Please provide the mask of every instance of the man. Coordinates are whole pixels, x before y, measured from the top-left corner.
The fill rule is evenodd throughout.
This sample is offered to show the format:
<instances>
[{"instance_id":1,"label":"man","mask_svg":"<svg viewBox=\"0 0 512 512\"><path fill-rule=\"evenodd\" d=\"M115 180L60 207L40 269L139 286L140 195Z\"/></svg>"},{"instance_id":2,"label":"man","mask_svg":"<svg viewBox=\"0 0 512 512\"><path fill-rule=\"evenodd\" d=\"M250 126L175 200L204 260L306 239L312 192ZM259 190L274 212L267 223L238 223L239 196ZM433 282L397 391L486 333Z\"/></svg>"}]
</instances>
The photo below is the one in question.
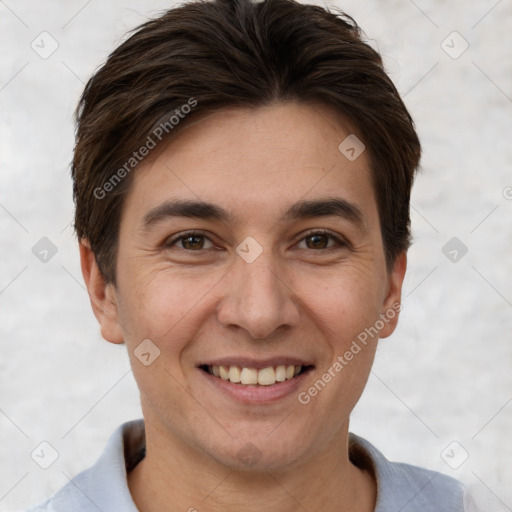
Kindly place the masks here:
<instances>
[{"instance_id":1,"label":"man","mask_svg":"<svg viewBox=\"0 0 512 512\"><path fill-rule=\"evenodd\" d=\"M397 324L410 235L409 204L411 187L421 152L413 121L383 67L380 56L362 40L358 26L350 17L288 0L221 0L184 4L143 25L113 53L87 84L77 111L77 135L73 165L75 220L84 279L104 338L113 343L125 343L140 392L144 419L119 426L96 464L33 510L56 511L262 511L462 511L463 486L448 476L405 464L391 463L367 441L349 432L350 414L365 387L379 339L391 335Z\"/></svg>"}]
</instances>

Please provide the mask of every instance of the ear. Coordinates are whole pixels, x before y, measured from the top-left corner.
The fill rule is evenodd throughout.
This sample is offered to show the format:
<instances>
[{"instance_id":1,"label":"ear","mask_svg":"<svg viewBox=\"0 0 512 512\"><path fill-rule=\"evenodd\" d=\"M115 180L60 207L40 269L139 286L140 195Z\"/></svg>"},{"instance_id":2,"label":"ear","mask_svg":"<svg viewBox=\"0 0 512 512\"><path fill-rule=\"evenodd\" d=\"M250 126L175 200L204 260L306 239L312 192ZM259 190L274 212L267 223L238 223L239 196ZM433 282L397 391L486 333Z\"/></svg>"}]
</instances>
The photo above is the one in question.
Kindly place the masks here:
<instances>
[{"instance_id":1,"label":"ear","mask_svg":"<svg viewBox=\"0 0 512 512\"><path fill-rule=\"evenodd\" d=\"M396 257L392 271L388 275L388 292L384 301L380 317L384 323L384 327L379 331L379 338L385 338L391 335L394 331L397 325L400 312L402 308L401 303L401 298L402 286L406 271L407 263L407 256L405 250Z\"/></svg>"},{"instance_id":2,"label":"ear","mask_svg":"<svg viewBox=\"0 0 512 512\"><path fill-rule=\"evenodd\" d=\"M118 310L115 287L112 283L107 284L97 264L95 256L90 247L88 240L84 239L79 242L79 248L82 274L87 288L93 311L100 325L101 333L104 339L112 343L119 344L124 342L123 333L120 325L118 321Z\"/></svg>"}]
</instances>

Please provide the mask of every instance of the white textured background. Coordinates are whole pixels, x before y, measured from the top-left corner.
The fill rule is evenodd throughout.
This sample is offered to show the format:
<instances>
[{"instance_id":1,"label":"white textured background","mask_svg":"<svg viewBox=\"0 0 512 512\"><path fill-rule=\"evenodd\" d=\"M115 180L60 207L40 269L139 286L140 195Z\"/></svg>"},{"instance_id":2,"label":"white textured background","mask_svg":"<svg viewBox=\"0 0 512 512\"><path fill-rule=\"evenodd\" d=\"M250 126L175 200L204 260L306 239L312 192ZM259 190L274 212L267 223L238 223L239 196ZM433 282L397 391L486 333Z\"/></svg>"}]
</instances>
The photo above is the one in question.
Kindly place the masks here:
<instances>
[{"instance_id":1,"label":"white textured background","mask_svg":"<svg viewBox=\"0 0 512 512\"><path fill-rule=\"evenodd\" d=\"M469 484L477 483L494 502L485 511L512 510L512 144L512 0L440 1L431 0L353 1L330 3L351 13L383 55L388 69L415 120L424 149L422 168L413 192L412 214L415 243L410 251L401 323L393 337L382 341L368 386L353 415L352 431L372 441L387 457L445 472ZM129 30L173 3L161 1L58 1L0 0L0 31L2 58L0 76L1 146L0 233L1 253L0 282L1 329L0 389L0 511L14 511L46 498L96 460L113 430L122 422L141 416L138 393L124 348L102 341L82 283L76 242L70 227L73 211L69 166L73 144L72 112L86 80ZM29 456L41 441L48 441L60 454L56 462L44 471ZM35 257L31 248L44 236L57 246L57 253L45 264ZM47 31L60 45L46 60L31 49L31 41L42 46L40 32ZM442 247L454 236L464 243L469 252L453 263L443 254ZM452 32L457 31L470 46L459 58L450 57L464 47ZM451 469L440 454L453 440L446 459L454 466L468 456L458 469Z\"/></svg>"}]
</instances>

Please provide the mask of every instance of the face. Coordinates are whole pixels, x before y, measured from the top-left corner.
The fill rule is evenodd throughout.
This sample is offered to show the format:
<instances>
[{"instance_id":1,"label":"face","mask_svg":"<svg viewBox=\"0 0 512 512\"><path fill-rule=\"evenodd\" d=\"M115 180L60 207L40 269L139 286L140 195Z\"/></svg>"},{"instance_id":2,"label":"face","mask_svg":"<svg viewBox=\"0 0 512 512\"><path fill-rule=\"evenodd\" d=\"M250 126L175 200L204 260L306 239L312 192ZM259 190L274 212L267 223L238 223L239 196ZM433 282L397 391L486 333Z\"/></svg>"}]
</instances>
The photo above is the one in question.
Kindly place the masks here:
<instances>
[{"instance_id":1,"label":"face","mask_svg":"<svg viewBox=\"0 0 512 512\"><path fill-rule=\"evenodd\" d=\"M399 257L392 273L387 271L367 151L351 162L337 147L352 132L326 107L289 103L254 109L226 109L189 126L176 137L154 161L141 164L124 205L119 236L116 287L105 287L105 314L96 310L104 338L116 344L125 341L139 388L146 423L179 445L231 467L278 468L303 463L328 449L337 433L348 431L349 416L364 387L373 362L378 336L368 336L377 329L381 338L389 335L395 327L406 256ZM202 208L183 205L182 201L203 203ZM325 202L325 206L310 207L315 202Z\"/></svg>"}]
</instances>

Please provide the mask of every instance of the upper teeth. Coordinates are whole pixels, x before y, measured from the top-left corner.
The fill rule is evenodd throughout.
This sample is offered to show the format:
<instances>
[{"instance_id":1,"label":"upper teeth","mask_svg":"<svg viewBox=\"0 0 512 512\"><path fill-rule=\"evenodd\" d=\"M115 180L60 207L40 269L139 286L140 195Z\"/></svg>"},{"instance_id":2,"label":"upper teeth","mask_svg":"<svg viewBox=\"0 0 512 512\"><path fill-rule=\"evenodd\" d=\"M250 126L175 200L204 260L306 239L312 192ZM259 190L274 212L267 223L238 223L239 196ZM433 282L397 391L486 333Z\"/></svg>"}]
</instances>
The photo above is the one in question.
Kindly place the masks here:
<instances>
[{"instance_id":1,"label":"upper teeth","mask_svg":"<svg viewBox=\"0 0 512 512\"><path fill-rule=\"evenodd\" d=\"M270 367L259 369L234 366L219 366L208 366L209 373L215 376L234 383L238 383L246 385L252 384L267 385L272 385L276 383L291 379L300 373L302 366L287 365L279 365L275 367Z\"/></svg>"}]
</instances>

